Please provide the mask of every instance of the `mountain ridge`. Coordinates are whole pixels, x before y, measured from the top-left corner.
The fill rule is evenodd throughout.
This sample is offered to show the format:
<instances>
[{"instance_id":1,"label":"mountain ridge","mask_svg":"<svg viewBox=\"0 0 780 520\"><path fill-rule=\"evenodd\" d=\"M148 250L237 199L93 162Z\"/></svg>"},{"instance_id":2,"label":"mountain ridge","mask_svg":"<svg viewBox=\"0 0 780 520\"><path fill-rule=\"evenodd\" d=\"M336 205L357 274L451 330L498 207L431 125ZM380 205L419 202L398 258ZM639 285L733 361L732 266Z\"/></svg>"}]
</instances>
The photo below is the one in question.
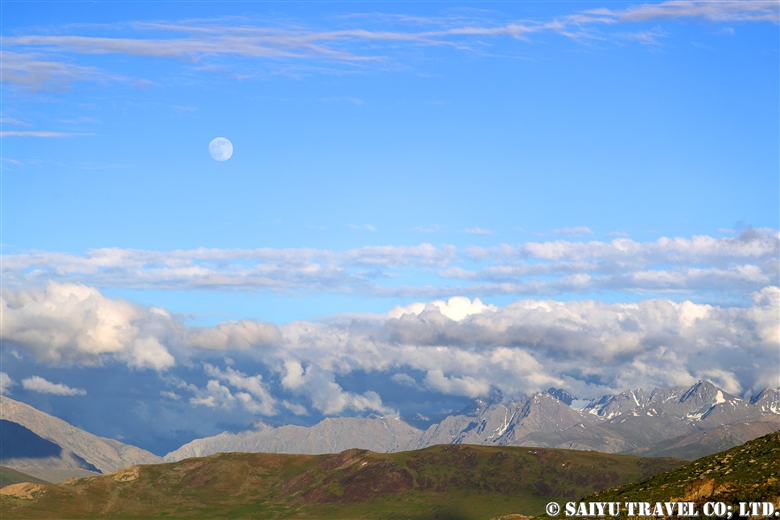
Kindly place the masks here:
<instances>
[{"instance_id":1,"label":"mountain ridge","mask_svg":"<svg viewBox=\"0 0 780 520\"><path fill-rule=\"evenodd\" d=\"M4 465L20 469L31 467L47 467L63 469L87 469L91 466L101 472L106 473L118 470L134 464L152 464L162 462L162 458L140 448L111 439L100 437L75 427L63 420L47 414L28 405L0 395L0 420L5 420L23 427L37 436L58 446L66 453L71 453L86 462L86 467L76 461L71 463L64 459L59 465L53 459L48 461L49 466L32 466L30 458L10 458L2 460Z\"/></svg>"},{"instance_id":2,"label":"mountain ridge","mask_svg":"<svg viewBox=\"0 0 780 520\"><path fill-rule=\"evenodd\" d=\"M581 410L570 406L577 399L564 390L552 388L548 391L536 393L520 401L500 402L494 396L477 399L458 413L447 416L423 430L397 418L387 418L373 415L365 418L328 418L311 427L291 426L274 427L263 424L262 428L232 434L226 433L194 440L162 457L169 462L192 456L234 451L266 451L315 454L334 453L338 448L359 447L379 452L389 452L423 448L439 444L462 444L512 446L532 446L600 451L606 453L651 453L661 450L673 457L678 446L682 454L690 451L691 437L706 431L719 431L728 425L763 423L757 426L735 427L733 436L721 431L721 441L708 444L713 449L726 449L728 442L738 443L780 428L780 390L767 388L747 401L731 395L707 381L700 381L689 387L656 388L650 392L637 389L591 399ZM418 414L409 421L424 425L429 418Z\"/></svg>"}]
</instances>

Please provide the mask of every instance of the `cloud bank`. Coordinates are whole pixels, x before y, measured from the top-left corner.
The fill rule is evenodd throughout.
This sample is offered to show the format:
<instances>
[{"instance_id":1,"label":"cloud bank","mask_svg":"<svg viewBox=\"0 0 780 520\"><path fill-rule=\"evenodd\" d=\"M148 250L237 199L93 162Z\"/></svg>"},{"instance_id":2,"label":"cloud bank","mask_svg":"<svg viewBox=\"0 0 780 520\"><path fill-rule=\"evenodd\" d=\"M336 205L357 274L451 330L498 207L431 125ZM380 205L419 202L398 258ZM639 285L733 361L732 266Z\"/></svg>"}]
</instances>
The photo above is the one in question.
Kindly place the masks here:
<instances>
[{"instance_id":1,"label":"cloud bank","mask_svg":"<svg viewBox=\"0 0 780 520\"><path fill-rule=\"evenodd\" d=\"M6 291L3 297L5 321L2 339L49 364L98 365L110 361L123 363L132 368L156 370L163 374L177 364L197 362L206 353L240 353L266 366L269 376L247 373L227 361L224 369L211 361L203 363L207 386L201 387L173 378L172 388L187 393L190 405L229 409L242 406L249 414L273 416L283 407L304 415L310 409L325 415L374 411L388 415L396 412L384 404L378 389L346 390L339 379L355 373L373 374L405 387L439 394L475 397L497 389L510 398L553 386L565 388L583 398L626 388L687 385L708 378L728 391L740 395L779 385L780 289L771 285L751 294L750 305L727 307L657 298L631 303L608 303L590 300L561 302L545 299L522 299L501 307L462 297L398 306L383 314L336 316L318 322L298 321L279 326L247 320L223 323L215 327L190 327L163 309L145 307L102 295L98 290L81 285L51 282L44 291ZM23 382L24 388L64 395L78 391L34 377ZM2 380L6 391L12 383L8 377Z\"/></svg>"},{"instance_id":2,"label":"cloud bank","mask_svg":"<svg viewBox=\"0 0 780 520\"><path fill-rule=\"evenodd\" d=\"M776 229L749 229L738 236L720 237L700 235L689 238L660 238L649 243L619 237L609 242L560 240L488 247L458 248L452 245L372 246L344 251L313 249L208 249L157 251L110 248L92 250L84 255L50 252L36 252L4 255L4 277L8 287L29 287L49 281L74 282L102 288L234 291L263 291L308 294L318 292L425 298L439 298L465 294L477 297L506 294L520 296L553 296L567 293L592 294L608 291L617 293L714 295L746 303L750 294L766 286L778 284L780 237ZM403 281L416 275L437 278L436 283L424 286ZM585 227L568 230L584 233Z\"/></svg>"}]
</instances>

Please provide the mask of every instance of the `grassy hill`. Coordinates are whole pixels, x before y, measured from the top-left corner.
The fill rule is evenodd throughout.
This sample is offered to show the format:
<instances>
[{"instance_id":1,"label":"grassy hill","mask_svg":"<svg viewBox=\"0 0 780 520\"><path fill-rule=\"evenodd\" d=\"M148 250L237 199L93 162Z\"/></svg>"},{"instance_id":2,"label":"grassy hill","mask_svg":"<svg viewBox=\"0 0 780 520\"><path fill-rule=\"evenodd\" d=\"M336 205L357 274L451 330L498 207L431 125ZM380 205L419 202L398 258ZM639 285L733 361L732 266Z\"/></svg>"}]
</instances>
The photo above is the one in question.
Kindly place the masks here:
<instances>
[{"instance_id":1,"label":"grassy hill","mask_svg":"<svg viewBox=\"0 0 780 520\"><path fill-rule=\"evenodd\" d=\"M582 501L643 501L647 502L668 501L694 501L700 507L707 501L718 501L734 505L742 501L774 502L776 507L780 508L780 432L776 432L720 453L699 459L693 462L647 479L587 496Z\"/></svg>"},{"instance_id":2,"label":"grassy hill","mask_svg":"<svg viewBox=\"0 0 780 520\"><path fill-rule=\"evenodd\" d=\"M677 459L654 459L580 451L532 448L443 445L410 452L383 454L354 449L332 455L295 455L252 453L228 453L164 464L135 466L103 476L70 480L58 485L17 484L0 490L1 510L5 518L333 518L488 519L508 513L539 514L550 499L574 499L593 492L651 476L685 463Z\"/></svg>"}]
</instances>

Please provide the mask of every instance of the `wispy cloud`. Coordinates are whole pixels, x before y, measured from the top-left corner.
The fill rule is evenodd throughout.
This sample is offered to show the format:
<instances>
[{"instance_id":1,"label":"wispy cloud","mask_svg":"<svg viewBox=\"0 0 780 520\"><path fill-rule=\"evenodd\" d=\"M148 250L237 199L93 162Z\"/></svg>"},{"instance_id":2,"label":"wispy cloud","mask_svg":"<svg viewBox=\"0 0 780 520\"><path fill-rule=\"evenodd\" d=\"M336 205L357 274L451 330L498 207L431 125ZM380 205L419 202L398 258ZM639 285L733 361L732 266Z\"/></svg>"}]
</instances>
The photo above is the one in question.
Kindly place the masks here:
<instances>
[{"instance_id":1,"label":"wispy cloud","mask_svg":"<svg viewBox=\"0 0 780 520\"><path fill-rule=\"evenodd\" d=\"M554 33L580 41L593 38L633 39L641 43L655 44L663 32L658 28L611 35L603 33L607 27L628 23L635 24L680 19L702 19L713 23L756 22L778 23L778 2L741 0L720 2L677 1L656 4L641 4L622 9L591 9L544 20L489 20L484 18L450 17L419 18L378 14L340 17L341 28L323 29L284 22L252 22L245 19L223 19L194 21L116 24L113 29L124 36L111 37L82 34L98 26L82 25L77 27L81 34L31 34L3 37L4 84L20 84L31 89L63 88L72 81L137 81L93 67L73 63L72 56L105 55L122 55L183 61L203 71L225 72L234 76L247 76L235 71L235 60L263 60L269 63L310 63L309 70L329 67L322 62L345 65L349 68L370 65L387 66L401 46L432 47L448 46L470 52L483 48L486 40L500 38L525 40L538 33ZM65 27L60 32L73 32L76 27Z\"/></svg>"},{"instance_id":2,"label":"wispy cloud","mask_svg":"<svg viewBox=\"0 0 780 520\"><path fill-rule=\"evenodd\" d=\"M77 135L84 135L82 134L78 134L47 131L0 131L0 137L27 137L50 138L60 138L69 137Z\"/></svg>"},{"instance_id":3,"label":"wispy cloud","mask_svg":"<svg viewBox=\"0 0 780 520\"><path fill-rule=\"evenodd\" d=\"M443 229L437 224L431 224L427 226L418 226L411 229L411 231L416 232L431 233L435 233L440 231Z\"/></svg>"},{"instance_id":4,"label":"wispy cloud","mask_svg":"<svg viewBox=\"0 0 780 520\"><path fill-rule=\"evenodd\" d=\"M576 227L567 227L553 230L553 234L560 235L566 235L578 237L579 236L589 235L593 235L594 233L591 229L585 226L578 226Z\"/></svg>"}]
</instances>

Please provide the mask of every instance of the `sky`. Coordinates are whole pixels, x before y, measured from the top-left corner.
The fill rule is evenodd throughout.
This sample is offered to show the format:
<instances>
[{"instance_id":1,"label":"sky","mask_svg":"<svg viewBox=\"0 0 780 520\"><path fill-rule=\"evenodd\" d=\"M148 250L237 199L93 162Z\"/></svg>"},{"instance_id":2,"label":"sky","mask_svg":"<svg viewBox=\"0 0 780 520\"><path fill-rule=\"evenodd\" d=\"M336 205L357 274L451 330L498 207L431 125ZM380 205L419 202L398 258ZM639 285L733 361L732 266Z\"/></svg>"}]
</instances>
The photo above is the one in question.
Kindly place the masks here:
<instances>
[{"instance_id":1,"label":"sky","mask_svg":"<svg viewBox=\"0 0 780 520\"><path fill-rule=\"evenodd\" d=\"M489 393L513 400L555 386L584 399L631 389L690 385L703 378L742 398L780 384L780 182L778 2L3 2L0 155L2 273L0 391L89 431L164 454L195 438L248 428L256 422L311 425L325 417L449 412ZM230 140L234 154L224 162L211 158L208 144L218 136Z\"/></svg>"}]
</instances>

